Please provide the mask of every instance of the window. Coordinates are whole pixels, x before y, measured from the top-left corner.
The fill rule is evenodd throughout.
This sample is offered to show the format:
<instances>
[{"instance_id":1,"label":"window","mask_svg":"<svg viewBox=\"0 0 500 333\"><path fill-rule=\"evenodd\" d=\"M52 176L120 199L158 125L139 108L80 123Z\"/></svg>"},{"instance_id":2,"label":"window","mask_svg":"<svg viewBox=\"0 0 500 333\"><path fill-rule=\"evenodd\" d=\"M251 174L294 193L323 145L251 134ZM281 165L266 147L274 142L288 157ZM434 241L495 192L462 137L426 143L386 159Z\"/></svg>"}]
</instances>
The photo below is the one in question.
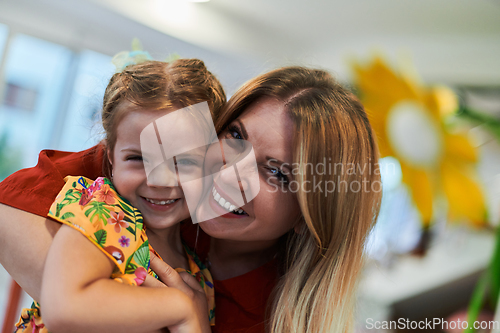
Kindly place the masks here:
<instances>
[{"instance_id":1,"label":"window","mask_svg":"<svg viewBox=\"0 0 500 333\"><path fill-rule=\"evenodd\" d=\"M109 80L114 73L114 67L111 62L111 57L87 50L80 53L73 89L61 131L61 135L56 146L59 150L78 151L88 148L96 144L100 139L103 131L100 121L100 114L102 106L102 101L105 89Z\"/></svg>"},{"instance_id":2,"label":"window","mask_svg":"<svg viewBox=\"0 0 500 333\"><path fill-rule=\"evenodd\" d=\"M102 99L106 85L114 71L110 56L86 50L76 53L68 48L57 44L22 34L13 35L8 43L8 26L0 25L0 55L4 55L3 62L4 79L1 85L0 122L0 180L19 169L36 165L38 152L43 149L54 149L76 151L90 147L99 141L99 134L103 132L99 122Z\"/></svg>"}]
</instances>

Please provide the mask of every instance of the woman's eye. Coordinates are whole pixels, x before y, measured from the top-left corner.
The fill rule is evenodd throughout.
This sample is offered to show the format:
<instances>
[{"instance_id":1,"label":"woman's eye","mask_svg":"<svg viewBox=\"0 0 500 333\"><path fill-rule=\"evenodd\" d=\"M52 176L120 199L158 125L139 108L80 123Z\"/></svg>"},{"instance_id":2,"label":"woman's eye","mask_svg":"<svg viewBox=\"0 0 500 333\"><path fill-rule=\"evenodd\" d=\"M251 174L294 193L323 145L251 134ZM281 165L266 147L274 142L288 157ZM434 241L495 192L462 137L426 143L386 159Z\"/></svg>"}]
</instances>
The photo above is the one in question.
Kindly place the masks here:
<instances>
[{"instance_id":1,"label":"woman's eye","mask_svg":"<svg viewBox=\"0 0 500 333\"><path fill-rule=\"evenodd\" d=\"M225 141L229 147L235 150L235 152L241 152L245 149L246 145L238 127L234 125L230 125L227 130L226 134L225 135L226 140Z\"/></svg>"},{"instance_id":2,"label":"woman's eye","mask_svg":"<svg viewBox=\"0 0 500 333\"><path fill-rule=\"evenodd\" d=\"M269 171L279 182L288 183L289 181L288 176L284 174L278 169L274 168L270 168Z\"/></svg>"},{"instance_id":3,"label":"woman's eye","mask_svg":"<svg viewBox=\"0 0 500 333\"><path fill-rule=\"evenodd\" d=\"M236 126L232 125L231 124L228 128L228 134L229 138L234 139L242 140L243 139L238 128Z\"/></svg>"}]
</instances>

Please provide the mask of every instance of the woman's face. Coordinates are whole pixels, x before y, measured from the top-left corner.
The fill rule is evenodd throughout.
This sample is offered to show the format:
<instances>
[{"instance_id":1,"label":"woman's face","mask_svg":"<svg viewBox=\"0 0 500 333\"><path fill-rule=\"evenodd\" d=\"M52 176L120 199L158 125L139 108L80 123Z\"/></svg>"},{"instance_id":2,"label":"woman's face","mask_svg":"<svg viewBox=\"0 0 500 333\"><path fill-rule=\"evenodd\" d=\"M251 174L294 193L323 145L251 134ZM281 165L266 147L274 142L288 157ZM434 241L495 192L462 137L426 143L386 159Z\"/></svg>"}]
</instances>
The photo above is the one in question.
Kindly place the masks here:
<instances>
[{"instance_id":1,"label":"woman's face","mask_svg":"<svg viewBox=\"0 0 500 333\"><path fill-rule=\"evenodd\" d=\"M206 194L198 210L198 216L219 216L200 223L200 227L213 238L242 241L261 241L277 239L293 228L301 214L296 195L288 189L288 182L292 180L291 169L287 166L292 166L292 157L293 123L285 111L283 102L267 97L258 100L251 104L240 117L230 124L227 129L218 137L222 139L245 140L253 146L258 169L253 174L253 182L257 181L260 186L260 190L254 199L241 206L243 213L234 212L233 208L223 208L224 202L236 203L237 199L230 197L229 193L238 192L251 181L240 174L240 182L235 182L234 177L228 177L220 170L225 168L220 157L220 145L214 145L208 150L205 162L205 176L212 175L213 183L208 188L210 193Z\"/></svg>"}]
</instances>

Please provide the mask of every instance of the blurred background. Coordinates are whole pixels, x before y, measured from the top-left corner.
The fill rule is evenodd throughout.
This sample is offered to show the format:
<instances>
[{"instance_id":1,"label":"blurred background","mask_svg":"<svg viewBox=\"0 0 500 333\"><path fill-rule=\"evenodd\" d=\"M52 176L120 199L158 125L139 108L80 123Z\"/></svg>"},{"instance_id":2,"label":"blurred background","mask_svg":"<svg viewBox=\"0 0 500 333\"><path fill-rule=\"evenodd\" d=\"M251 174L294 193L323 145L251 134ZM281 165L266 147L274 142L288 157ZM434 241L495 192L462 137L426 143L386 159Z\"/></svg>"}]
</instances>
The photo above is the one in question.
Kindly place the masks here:
<instances>
[{"instance_id":1,"label":"blurred background","mask_svg":"<svg viewBox=\"0 0 500 333\"><path fill-rule=\"evenodd\" d=\"M360 286L356 327L359 332L385 332L383 328L368 327L367 323L402 318L462 318L471 306L482 316L500 321L497 305L500 276L500 239L498 231L500 216L500 0L424 0L418 1L382 0L321 1L287 0L212 0L205 2L179 0L0 0L0 180L19 169L35 165L39 151L47 148L74 151L90 147L100 140L100 107L105 87L114 70L111 59L114 54L129 49L136 36L155 59L162 60L173 54L202 59L223 84L229 97L245 81L268 70L285 65L301 65L318 67L328 70L360 96L368 109L384 157L381 161L384 195L380 217L367 245L367 263ZM0 324L6 311L11 282L7 272L0 270ZM25 295L20 306L30 305L30 299ZM470 306L473 293L477 301Z\"/></svg>"}]
</instances>

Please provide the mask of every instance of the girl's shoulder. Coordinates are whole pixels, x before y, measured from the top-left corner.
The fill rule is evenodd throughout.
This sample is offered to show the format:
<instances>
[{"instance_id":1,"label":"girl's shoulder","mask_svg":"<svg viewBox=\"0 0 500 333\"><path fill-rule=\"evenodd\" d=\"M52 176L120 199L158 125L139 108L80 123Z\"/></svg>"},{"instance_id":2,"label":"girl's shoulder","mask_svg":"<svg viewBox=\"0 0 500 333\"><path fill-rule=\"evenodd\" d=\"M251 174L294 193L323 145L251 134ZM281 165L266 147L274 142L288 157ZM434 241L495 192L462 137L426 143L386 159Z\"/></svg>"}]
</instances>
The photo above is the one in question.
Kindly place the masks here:
<instances>
[{"instance_id":1,"label":"girl's shoulder","mask_svg":"<svg viewBox=\"0 0 500 333\"><path fill-rule=\"evenodd\" d=\"M141 284L141 278L149 266L149 242L145 232L141 213L124 198L119 195L109 179L100 177L93 181L85 177L77 176L69 176L65 178L66 183L57 196L50 208L48 216L79 231L105 253L116 265L113 277L120 277L128 283ZM137 273L139 280L132 281ZM132 280L128 279L127 275L132 275Z\"/></svg>"}]
</instances>

